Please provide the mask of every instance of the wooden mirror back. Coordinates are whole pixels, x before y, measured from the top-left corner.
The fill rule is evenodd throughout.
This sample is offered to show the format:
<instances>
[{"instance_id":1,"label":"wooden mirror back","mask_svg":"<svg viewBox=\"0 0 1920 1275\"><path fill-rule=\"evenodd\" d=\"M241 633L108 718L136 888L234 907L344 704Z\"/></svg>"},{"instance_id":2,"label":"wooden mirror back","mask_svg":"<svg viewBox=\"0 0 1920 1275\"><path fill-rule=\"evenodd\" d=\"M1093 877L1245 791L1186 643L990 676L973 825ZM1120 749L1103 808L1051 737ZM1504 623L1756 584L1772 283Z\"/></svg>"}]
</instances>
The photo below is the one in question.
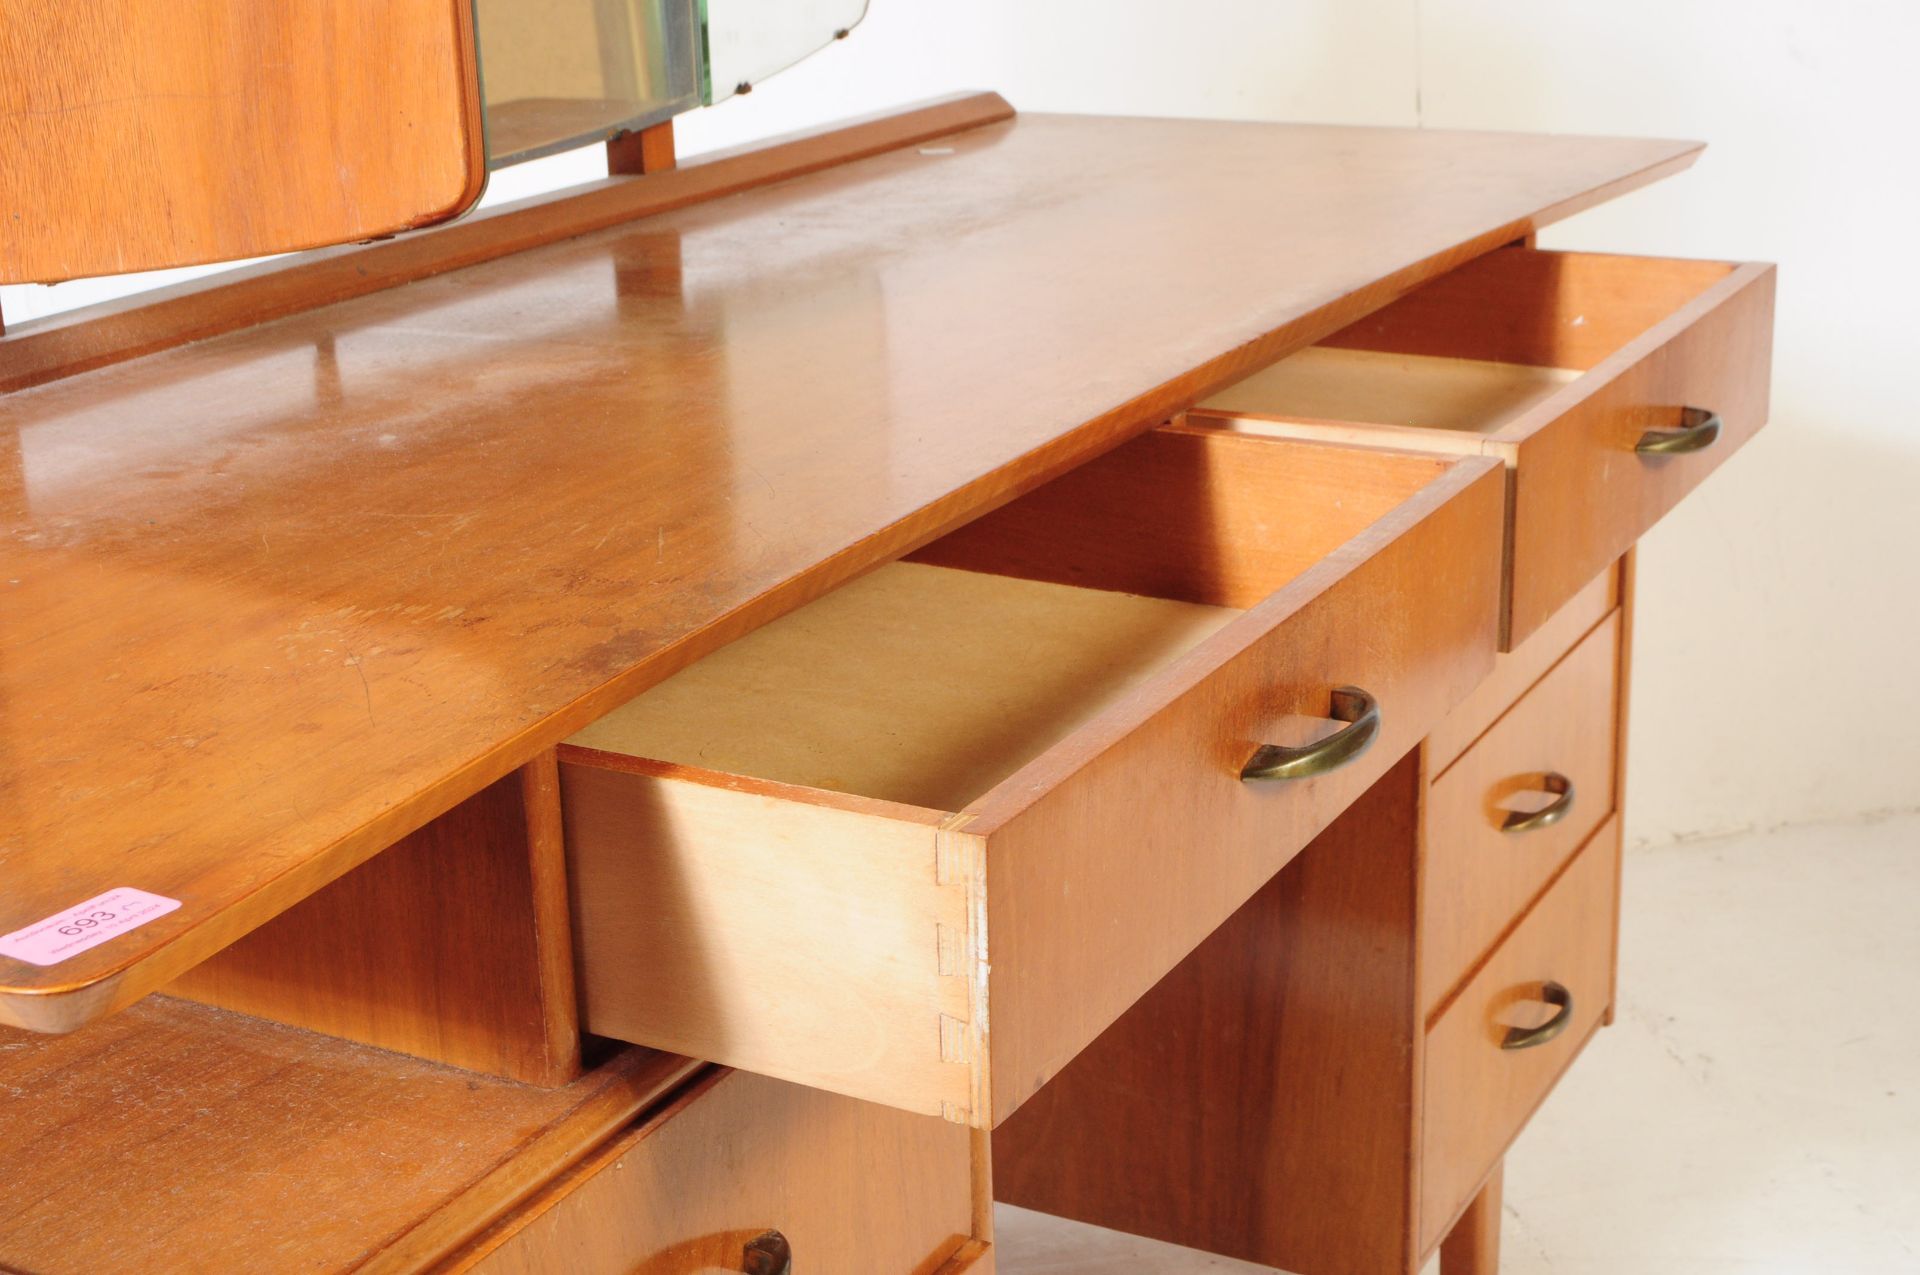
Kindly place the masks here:
<instances>
[{"instance_id":1,"label":"wooden mirror back","mask_svg":"<svg viewBox=\"0 0 1920 1275\"><path fill-rule=\"evenodd\" d=\"M303 0L299 3L219 0L11 0L0 8L0 283L42 282L243 258L377 237L455 217L476 202L485 187L486 164L471 0Z\"/></svg>"}]
</instances>

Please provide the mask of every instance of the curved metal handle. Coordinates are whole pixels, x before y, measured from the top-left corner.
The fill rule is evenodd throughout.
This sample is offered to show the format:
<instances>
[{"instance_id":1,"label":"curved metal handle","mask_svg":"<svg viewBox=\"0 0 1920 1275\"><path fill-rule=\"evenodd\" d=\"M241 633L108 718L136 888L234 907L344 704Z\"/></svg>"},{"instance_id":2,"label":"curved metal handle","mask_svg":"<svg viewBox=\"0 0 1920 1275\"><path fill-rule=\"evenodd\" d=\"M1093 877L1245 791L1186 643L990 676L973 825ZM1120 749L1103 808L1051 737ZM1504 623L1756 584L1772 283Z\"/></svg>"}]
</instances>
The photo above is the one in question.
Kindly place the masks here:
<instances>
[{"instance_id":1,"label":"curved metal handle","mask_svg":"<svg viewBox=\"0 0 1920 1275\"><path fill-rule=\"evenodd\" d=\"M1507 815L1501 826L1502 832L1515 833L1546 828L1558 822L1572 809L1575 799L1575 787L1569 778L1557 772L1547 772L1541 784L1542 790L1556 795L1555 800L1539 810L1531 812L1512 812Z\"/></svg>"},{"instance_id":2,"label":"curved metal handle","mask_svg":"<svg viewBox=\"0 0 1920 1275\"><path fill-rule=\"evenodd\" d=\"M1719 436L1723 423L1717 413L1697 407L1684 407L1681 414L1681 427L1673 429L1655 429L1646 431L1637 442L1634 450L1641 455L1671 455L1698 452L1710 446Z\"/></svg>"},{"instance_id":3,"label":"curved metal handle","mask_svg":"<svg viewBox=\"0 0 1920 1275\"><path fill-rule=\"evenodd\" d=\"M1244 766L1239 777L1244 781L1287 780L1316 776L1335 770L1362 755L1371 745L1381 729L1381 716L1377 701L1367 692L1354 686L1342 686L1332 690L1330 718L1349 725L1314 744L1297 747L1261 745Z\"/></svg>"},{"instance_id":4,"label":"curved metal handle","mask_svg":"<svg viewBox=\"0 0 1920 1275\"><path fill-rule=\"evenodd\" d=\"M793 1265L789 1241L777 1230L769 1230L747 1243L744 1249L742 1269L744 1275L792 1275Z\"/></svg>"},{"instance_id":5,"label":"curved metal handle","mask_svg":"<svg viewBox=\"0 0 1920 1275\"><path fill-rule=\"evenodd\" d=\"M1573 1014L1573 998L1569 989L1556 981L1546 981L1542 986L1539 998L1544 1003L1557 1007L1557 1012L1545 1023L1533 1028L1509 1028L1500 1046L1503 1050L1521 1050L1545 1044L1559 1036L1570 1022Z\"/></svg>"}]
</instances>

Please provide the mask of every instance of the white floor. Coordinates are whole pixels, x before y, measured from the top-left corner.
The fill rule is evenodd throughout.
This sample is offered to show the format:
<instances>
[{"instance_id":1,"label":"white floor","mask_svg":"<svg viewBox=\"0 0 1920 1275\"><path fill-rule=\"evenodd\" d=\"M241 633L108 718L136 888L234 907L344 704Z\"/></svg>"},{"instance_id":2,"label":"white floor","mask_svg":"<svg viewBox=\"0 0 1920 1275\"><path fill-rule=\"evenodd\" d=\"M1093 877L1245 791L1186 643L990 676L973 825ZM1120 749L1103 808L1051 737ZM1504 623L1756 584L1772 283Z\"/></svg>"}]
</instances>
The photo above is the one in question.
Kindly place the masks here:
<instances>
[{"instance_id":1,"label":"white floor","mask_svg":"<svg viewBox=\"0 0 1920 1275\"><path fill-rule=\"evenodd\" d=\"M1637 852L1627 859L1620 1018L1588 1051L1510 1154L1506 1182L1503 1275L1886 1275L1920 1273L1920 817L1806 829ZM996 1215L1000 1275L1256 1275L1264 1269L1001 1206Z\"/></svg>"}]
</instances>

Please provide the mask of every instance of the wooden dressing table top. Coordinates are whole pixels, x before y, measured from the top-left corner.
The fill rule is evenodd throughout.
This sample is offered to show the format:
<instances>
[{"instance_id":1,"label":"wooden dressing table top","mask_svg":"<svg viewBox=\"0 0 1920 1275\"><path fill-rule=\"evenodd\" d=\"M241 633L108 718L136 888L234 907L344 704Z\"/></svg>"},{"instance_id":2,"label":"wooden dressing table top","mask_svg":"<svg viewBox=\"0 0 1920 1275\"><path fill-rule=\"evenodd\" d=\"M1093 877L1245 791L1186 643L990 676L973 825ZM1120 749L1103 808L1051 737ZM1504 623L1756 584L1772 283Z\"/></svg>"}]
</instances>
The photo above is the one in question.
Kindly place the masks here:
<instances>
[{"instance_id":1,"label":"wooden dressing table top","mask_svg":"<svg viewBox=\"0 0 1920 1275\"><path fill-rule=\"evenodd\" d=\"M179 909L53 966L0 957L0 1020L63 1031L142 995L699 654L1087 458L1451 266L1549 221L1687 166L1699 149L1690 143L1072 117L1020 117L555 243L0 397L0 935L120 886L181 900ZM991 95L973 100L974 122L1008 113Z\"/></svg>"}]
</instances>

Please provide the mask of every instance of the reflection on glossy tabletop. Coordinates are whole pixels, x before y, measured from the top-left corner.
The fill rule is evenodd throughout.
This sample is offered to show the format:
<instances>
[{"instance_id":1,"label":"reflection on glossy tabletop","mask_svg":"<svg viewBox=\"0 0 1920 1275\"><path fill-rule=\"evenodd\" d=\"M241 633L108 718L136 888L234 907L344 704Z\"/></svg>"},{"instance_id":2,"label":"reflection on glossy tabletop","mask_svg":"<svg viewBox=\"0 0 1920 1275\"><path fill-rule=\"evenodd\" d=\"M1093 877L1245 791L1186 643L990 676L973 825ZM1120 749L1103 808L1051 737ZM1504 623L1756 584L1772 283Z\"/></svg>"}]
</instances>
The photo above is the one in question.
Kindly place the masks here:
<instances>
[{"instance_id":1,"label":"reflection on glossy tabletop","mask_svg":"<svg viewBox=\"0 0 1920 1275\"><path fill-rule=\"evenodd\" d=\"M0 880L0 935L116 886L181 900L179 909L55 966L0 959L0 1019L60 1030L144 993L698 654L1091 455L1463 258L1692 159L1683 143L1037 117L986 128L464 269L0 398Z\"/></svg>"}]
</instances>

